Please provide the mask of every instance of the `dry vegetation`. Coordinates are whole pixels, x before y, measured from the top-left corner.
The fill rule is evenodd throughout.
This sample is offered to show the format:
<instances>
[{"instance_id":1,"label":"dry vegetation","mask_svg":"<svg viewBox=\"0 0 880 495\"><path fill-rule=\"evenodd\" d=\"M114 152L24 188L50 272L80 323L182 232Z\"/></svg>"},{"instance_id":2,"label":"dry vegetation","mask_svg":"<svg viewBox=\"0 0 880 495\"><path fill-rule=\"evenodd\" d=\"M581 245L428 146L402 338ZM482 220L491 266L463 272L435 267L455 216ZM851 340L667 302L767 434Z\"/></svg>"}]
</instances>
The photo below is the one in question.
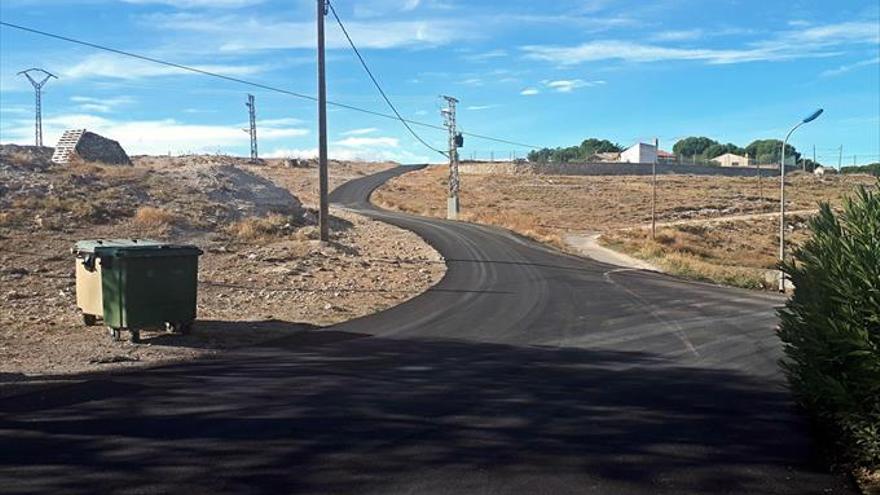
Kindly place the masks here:
<instances>
[{"instance_id":1,"label":"dry vegetation","mask_svg":"<svg viewBox=\"0 0 880 495\"><path fill-rule=\"evenodd\" d=\"M777 238L773 216L733 222L714 222L703 225L686 223L706 219L772 213L778 209L778 180L736 177L663 175L658 177L657 221L662 225L657 240L653 242L642 228L651 221L651 178L642 176L569 176L494 174L467 174L462 173L461 216L464 220L500 226L565 249L563 238L570 233L603 233L604 243L650 261L673 273L693 278L753 288L768 286L766 270L774 266ZM373 196L374 202L385 207L424 215L441 217L446 215L447 167L437 166L400 176L379 189ZM788 211L812 212L821 200L836 205L859 185L875 186L877 180L868 176L832 176L821 178L799 173L788 177L787 205ZM793 245L803 239L805 217L793 215L788 227Z\"/></svg>"},{"instance_id":2,"label":"dry vegetation","mask_svg":"<svg viewBox=\"0 0 880 495\"><path fill-rule=\"evenodd\" d=\"M327 245L316 241L315 211L301 207L297 197L315 198L317 171L314 167L286 168L275 162L254 167L231 157L136 157L134 167L114 167L80 163L64 167L32 162L33 156L9 160L0 146L0 298L4 309L0 317L0 396L10 383L24 383L27 375L58 374L193 358L315 326L339 322L391 307L427 289L441 278L446 268L439 254L414 234L350 213L332 210L332 241ZM144 344L111 341L100 327L83 327L74 299L74 260L68 251L78 239L149 237L176 243L194 243L206 251L200 260L199 319L191 336L144 333ZM334 184L390 165L336 163L330 168Z\"/></svg>"},{"instance_id":3,"label":"dry vegetation","mask_svg":"<svg viewBox=\"0 0 880 495\"><path fill-rule=\"evenodd\" d=\"M655 264L664 270L694 279L748 288L775 288L772 269L775 267L778 253L778 217L765 217L745 220L715 221L702 223L671 225L659 228L653 240L648 229L630 229L607 232L602 239L605 245ZM790 249L804 241L809 234L806 215L793 215L788 219L787 245Z\"/></svg>"}]
</instances>

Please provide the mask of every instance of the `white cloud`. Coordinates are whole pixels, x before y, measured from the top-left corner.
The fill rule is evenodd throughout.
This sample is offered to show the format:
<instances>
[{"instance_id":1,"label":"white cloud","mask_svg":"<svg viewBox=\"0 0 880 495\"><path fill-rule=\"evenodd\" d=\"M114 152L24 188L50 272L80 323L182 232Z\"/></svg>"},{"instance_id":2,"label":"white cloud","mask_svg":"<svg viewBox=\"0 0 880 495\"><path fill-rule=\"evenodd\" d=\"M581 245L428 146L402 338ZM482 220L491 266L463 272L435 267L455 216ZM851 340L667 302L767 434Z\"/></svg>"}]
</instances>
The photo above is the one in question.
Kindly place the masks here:
<instances>
[{"instance_id":1,"label":"white cloud","mask_svg":"<svg viewBox=\"0 0 880 495\"><path fill-rule=\"evenodd\" d=\"M238 147L245 148L250 137L238 126L204 125L184 123L171 119L136 121L121 121L90 114L66 114L42 118L46 143L54 143L66 129L77 128L84 128L118 141L131 154L157 154L187 152L207 152ZM33 124L29 119L20 119L2 130L3 140L18 143L27 143L32 140ZM282 127L264 128L259 130L259 136L262 141L274 141L299 137L309 134L308 129Z\"/></svg>"},{"instance_id":2,"label":"white cloud","mask_svg":"<svg viewBox=\"0 0 880 495\"><path fill-rule=\"evenodd\" d=\"M538 89L534 88L525 88L527 89L523 89L520 93L520 95L526 96L530 96L539 94L540 92Z\"/></svg>"},{"instance_id":3,"label":"white cloud","mask_svg":"<svg viewBox=\"0 0 880 495\"><path fill-rule=\"evenodd\" d=\"M117 55L103 54L94 54L60 71L60 81L65 81L90 78L107 78L129 80L151 77L178 75L196 74L192 72ZM264 71L266 67L257 65L228 65L216 64L200 65L192 64L193 67L202 70L230 76L239 76L256 74Z\"/></svg>"},{"instance_id":4,"label":"white cloud","mask_svg":"<svg viewBox=\"0 0 880 495\"><path fill-rule=\"evenodd\" d=\"M842 65L836 68L823 71L819 76L826 77L836 76L838 75L849 72L858 68L867 66L880 64L880 57L875 57L875 58L864 60L850 64Z\"/></svg>"},{"instance_id":5,"label":"white cloud","mask_svg":"<svg viewBox=\"0 0 880 495\"><path fill-rule=\"evenodd\" d=\"M395 161L401 163L426 163L430 161L429 157L409 152L402 149L353 149L330 146L328 150L329 159L349 161ZM316 158L318 154L317 148L277 148L261 155L267 158Z\"/></svg>"},{"instance_id":6,"label":"white cloud","mask_svg":"<svg viewBox=\"0 0 880 495\"><path fill-rule=\"evenodd\" d=\"M370 134L378 131L378 129L370 127L371 128L364 128L354 129L341 133L341 135L346 136L357 136L361 135Z\"/></svg>"},{"instance_id":7,"label":"white cloud","mask_svg":"<svg viewBox=\"0 0 880 495\"><path fill-rule=\"evenodd\" d=\"M484 84L482 79L476 77L472 77L459 81L460 84L471 86L481 86Z\"/></svg>"},{"instance_id":8,"label":"white cloud","mask_svg":"<svg viewBox=\"0 0 880 495\"><path fill-rule=\"evenodd\" d=\"M473 111L478 111L490 109L498 107L500 105L494 104L490 104L486 105L475 105L466 107L466 110Z\"/></svg>"},{"instance_id":9,"label":"white cloud","mask_svg":"<svg viewBox=\"0 0 880 495\"><path fill-rule=\"evenodd\" d=\"M568 93L574 90L589 85L586 81L579 79L574 79L572 80L560 80L550 81L546 82L546 86L558 92Z\"/></svg>"},{"instance_id":10,"label":"white cloud","mask_svg":"<svg viewBox=\"0 0 880 495\"><path fill-rule=\"evenodd\" d=\"M133 104L135 101L132 97L124 96L102 98L83 96L73 96L69 99L74 103L78 103L77 109L84 112L89 112L108 113L113 111L120 106Z\"/></svg>"},{"instance_id":11,"label":"white cloud","mask_svg":"<svg viewBox=\"0 0 880 495\"><path fill-rule=\"evenodd\" d=\"M399 141L397 138L387 137L349 137L342 140L336 141L334 144L345 147L374 147L379 146L396 148L399 147Z\"/></svg>"},{"instance_id":12,"label":"white cloud","mask_svg":"<svg viewBox=\"0 0 880 495\"><path fill-rule=\"evenodd\" d=\"M133 4L159 4L166 5L182 9L211 7L214 8L238 8L263 3L264 0L123 0L123 2Z\"/></svg>"},{"instance_id":13,"label":"white cloud","mask_svg":"<svg viewBox=\"0 0 880 495\"><path fill-rule=\"evenodd\" d=\"M422 0L361 0L354 2L353 11L356 17L375 17L398 12L408 12L416 9L422 4Z\"/></svg>"},{"instance_id":14,"label":"white cloud","mask_svg":"<svg viewBox=\"0 0 880 495\"><path fill-rule=\"evenodd\" d=\"M487 61L488 60L506 57L508 54L506 50L499 49L496 49L474 54L469 54L462 57L466 60L477 62Z\"/></svg>"},{"instance_id":15,"label":"white cloud","mask_svg":"<svg viewBox=\"0 0 880 495\"><path fill-rule=\"evenodd\" d=\"M676 30L664 31L656 33L651 36L651 39L658 41L680 41L693 40L701 38L704 36L704 31L700 29L689 29L687 30Z\"/></svg>"},{"instance_id":16,"label":"white cloud","mask_svg":"<svg viewBox=\"0 0 880 495\"><path fill-rule=\"evenodd\" d=\"M258 118L257 123L259 127L276 127L298 125L302 124L304 122L300 119L294 118L285 118L263 119Z\"/></svg>"},{"instance_id":17,"label":"white cloud","mask_svg":"<svg viewBox=\"0 0 880 495\"><path fill-rule=\"evenodd\" d=\"M772 39L752 43L740 48L721 49L711 48L677 48L618 40L599 40L572 46L535 45L522 47L528 58L548 61L562 65L574 65L589 61L620 60L631 62L651 62L673 60L693 60L716 64L724 64L828 56L838 54L830 49L849 44L880 44L880 35L874 22L848 22L785 32Z\"/></svg>"},{"instance_id":18,"label":"white cloud","mask_svg":"<svg viewBox=\"0 0 880 495\"><path fill-rule=\"evenodd\" d=\"M184 13L150 16L145 20L154 28L171 31L180 31L206 35L203 41L206 48L217 49L227 52L238 52L277 49L314 49L315 41L314 21L283 21L276 18L234 15L216 16L206 16ZM425 20L387 21L348 21L346 27L361 49L382 49L423 46L439 46L476 36L461 21L438 18ZM330 49L348 48L348 44L341 32L332 29L327 31L326 46Z\"/></svg>"}]
</instances>

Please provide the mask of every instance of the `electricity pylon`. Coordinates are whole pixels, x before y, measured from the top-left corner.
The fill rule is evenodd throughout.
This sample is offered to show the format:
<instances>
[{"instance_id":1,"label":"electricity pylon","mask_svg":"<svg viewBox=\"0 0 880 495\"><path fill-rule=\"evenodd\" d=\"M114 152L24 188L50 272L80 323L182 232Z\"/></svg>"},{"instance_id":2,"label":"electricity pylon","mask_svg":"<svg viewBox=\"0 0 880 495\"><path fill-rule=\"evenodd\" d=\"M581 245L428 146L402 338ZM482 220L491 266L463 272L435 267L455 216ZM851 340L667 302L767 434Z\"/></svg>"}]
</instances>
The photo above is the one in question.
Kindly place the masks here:
<instances>
[{"instance_id":1,"label":"electricity pylon","mask_svg":"<svg viewBox=\"0 0 880 495\"><path fill-rule=\"evenodd\" d=\"M24 75L31 83L35 90L35 144L38 148L43 146L42 133L41 106L41 98L42 88L50 78L56 78L58 77L40 68L32 68L17 73L20 75ZM31 72L40 72L46 75L42 80L38 82L28 74Z\"/></svg>"}]
</instances>

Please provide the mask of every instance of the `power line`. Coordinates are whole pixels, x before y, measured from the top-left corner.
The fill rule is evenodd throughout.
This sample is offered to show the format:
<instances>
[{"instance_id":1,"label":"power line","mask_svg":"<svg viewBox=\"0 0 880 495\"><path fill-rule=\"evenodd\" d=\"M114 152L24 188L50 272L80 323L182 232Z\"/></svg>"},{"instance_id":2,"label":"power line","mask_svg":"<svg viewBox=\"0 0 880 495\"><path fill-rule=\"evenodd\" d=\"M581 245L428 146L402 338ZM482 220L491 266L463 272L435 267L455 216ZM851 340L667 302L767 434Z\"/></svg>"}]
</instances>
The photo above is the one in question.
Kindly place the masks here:
<instances>
[{"instance_id":1,"label":"power line","mask_svg":"<svg viewBox=\"0 0 880 495\"><path fill-rule=\"evenodd\" d=\"M78 39L7 22L0 20L0 26L7 27L50 38L100 50L153 63L224 80L315 102L318 101L316 97L252 81L225 75L194 67L167 61ZM328 100L327 104L335 107L393 120L401 120L409 124L438 130L447 131L443 126L403 118L393 115ZM541 148L541 146L517 142L469 132L461 133L474 138L527 148Z\"/></svg>"},{"instance_id":2,"label":"power line","mask_svg":"<svg viewBox=\"0 0 880 495\"><path fill-rule=\"evenodd\" d=\"M333 6L332 2L327 0L327 5L340 28L363 68L382 97L389 107L412 136L424 146L429 149L442 155L447 157L447 153L432 146L414 131L406 121L400 114L387 95L366 63L365 60L356 46Z\"/></svg>"}]
</instances>

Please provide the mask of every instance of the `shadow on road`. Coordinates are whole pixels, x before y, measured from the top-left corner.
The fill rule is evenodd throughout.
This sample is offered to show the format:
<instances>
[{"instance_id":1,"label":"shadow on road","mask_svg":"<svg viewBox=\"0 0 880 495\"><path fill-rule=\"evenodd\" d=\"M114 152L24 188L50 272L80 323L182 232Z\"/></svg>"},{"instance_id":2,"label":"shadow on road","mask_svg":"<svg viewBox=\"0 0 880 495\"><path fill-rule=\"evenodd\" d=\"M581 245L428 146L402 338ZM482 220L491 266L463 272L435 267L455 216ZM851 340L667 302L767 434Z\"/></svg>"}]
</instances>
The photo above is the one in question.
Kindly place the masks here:
<instances>
[{"instance_id":1,"label":"shadow on road","mask_svg":"<svg viewBox=\"0 0 880 495\"><path fill-rule=\"evenodd\" d=\"M837 493L843 482L820 472L809 455L813 450L784 390L740 373L678 366L648 354L514 346L438 340L371 338L354 333L320 329L230 354L221 362L209 360L157 368L137 377L124 375L97 385L108 392L29 407L0 406L0 485L21 493L141 491L145 493L196 492L444 493L483 492L490 486L500 493L667 493L830 493Z\"/></svg>"}]
</instances>

